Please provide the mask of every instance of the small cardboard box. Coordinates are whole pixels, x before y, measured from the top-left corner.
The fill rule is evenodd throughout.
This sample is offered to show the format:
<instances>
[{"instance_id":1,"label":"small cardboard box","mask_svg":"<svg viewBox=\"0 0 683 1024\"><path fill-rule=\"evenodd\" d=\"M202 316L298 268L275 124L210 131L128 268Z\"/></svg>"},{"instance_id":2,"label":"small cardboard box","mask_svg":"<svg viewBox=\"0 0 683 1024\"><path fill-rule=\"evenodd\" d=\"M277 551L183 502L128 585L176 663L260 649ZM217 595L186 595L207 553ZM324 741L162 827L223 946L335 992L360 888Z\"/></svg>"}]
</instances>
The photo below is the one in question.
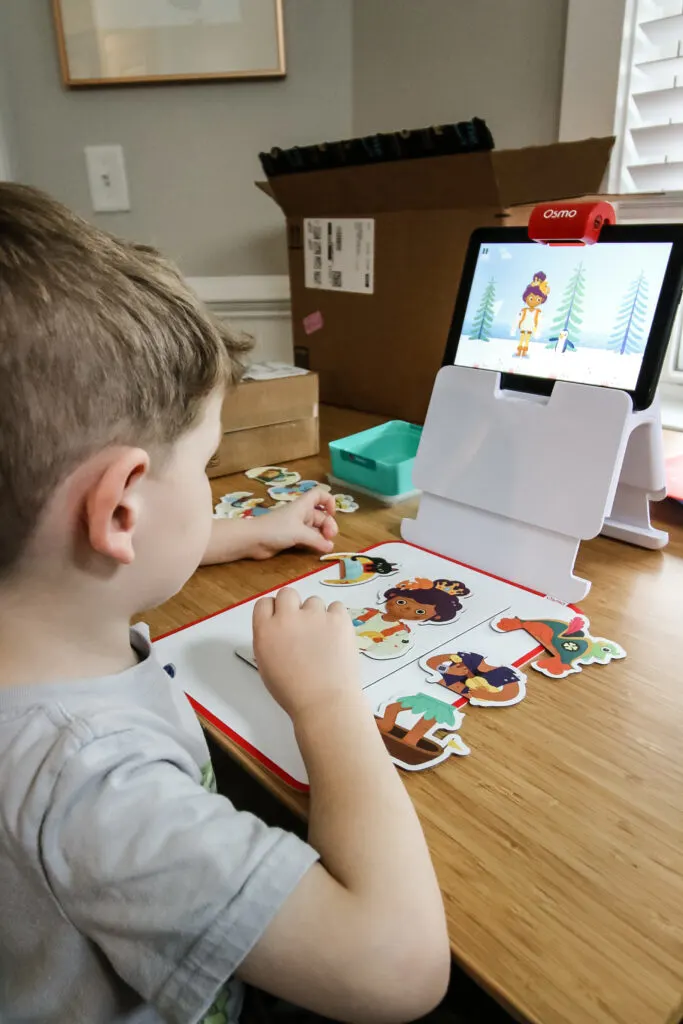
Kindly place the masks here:
<instances>
[{"instance_id":1,"label":"small cardboard box","mask_svg":"<svg viewBox=\"0 0 683 1024\"><path fill-rule=\"evenodd\" d=\"M258 186L276 201L287 217L292 312L296 363L319 373L321 401L422 424L435 377L442 360L469 237L477 227L526 222L529 208L539 201L579 196L599 192L613 143L612 137L522 149L447 156L283 175ZM338 245L343 273L331 276ZM342 261L344 244L350 250Z\"/></svg>"},{"instance_id":2,"label":"small cardboard box","mask_svg":"<svg viewBox=\"0 0 683 1024\"><path fill-rule=\"evenodd\" d=\"M207 471L210 478L256 467L315 455L319 452L318 376L314 372L303 375L266 380L244 381L226 395L222 412L223 437L218 450L208 464Z\"/></svg>"}]
</instances>

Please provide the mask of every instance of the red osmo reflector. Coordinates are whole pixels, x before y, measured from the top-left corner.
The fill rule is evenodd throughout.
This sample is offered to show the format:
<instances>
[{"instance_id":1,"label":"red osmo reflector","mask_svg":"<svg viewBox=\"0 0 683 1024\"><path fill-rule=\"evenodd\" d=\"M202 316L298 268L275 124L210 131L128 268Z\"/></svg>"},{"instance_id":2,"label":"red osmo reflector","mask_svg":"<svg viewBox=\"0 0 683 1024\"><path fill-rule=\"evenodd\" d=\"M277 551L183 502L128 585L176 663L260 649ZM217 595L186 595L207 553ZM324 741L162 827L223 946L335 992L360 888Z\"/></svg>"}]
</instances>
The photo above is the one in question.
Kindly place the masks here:
<instances>
[{"instance_id":1,"label":"red osmo reflector","mask_svg":"<svg viewBox=\"0 0 683 1024\"><path fill-rule=\"evenodd\" d=\"M586 202L574 201L564 201L536 205L529 219L528 232L530 239L539 243L554 246L567 245L574 246L595 244L598 240L602 227L607 224L615 224L616 218L614 207L607 201Z\"/></svg>"}]
</instances>

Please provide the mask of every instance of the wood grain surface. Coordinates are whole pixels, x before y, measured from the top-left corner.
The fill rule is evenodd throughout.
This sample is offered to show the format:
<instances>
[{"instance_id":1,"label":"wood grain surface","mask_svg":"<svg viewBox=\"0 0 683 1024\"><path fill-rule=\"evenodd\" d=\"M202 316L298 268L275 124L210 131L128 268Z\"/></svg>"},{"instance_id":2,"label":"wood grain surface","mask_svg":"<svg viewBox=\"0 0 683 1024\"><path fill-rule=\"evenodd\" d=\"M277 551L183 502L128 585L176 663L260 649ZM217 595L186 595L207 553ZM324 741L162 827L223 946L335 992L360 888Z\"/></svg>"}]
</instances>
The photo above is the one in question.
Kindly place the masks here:
<instances>
[{"instance_id":1,"label":"wood grain surface","mask_svg":"<svg viewBox=\"0 0 683 1024\"><path fill-rule=\"evenodd\" d=\"M462 731L472 756L451 760L435 770L403 777L424 826L445 898L453 957L518 1018L540 1024L675 1024L683 1015L683 507L666 501L654 507L654 519L672 533L668 549L654 553L600 537L582 546L576 570L594 584L582 606L596 633L619 641L629 653L626 661L589 668L558 682L530 670L527 699L516 708L469 708ZM200 569L177 597L145 616L155 636L318 567L313 555L290 551L268 562L246 562ZM389 509L362 497L360 512L340 517L339 550L355 550L399 536L400 519L415 514L415 502ZM326 479L326 441L381 422L380 418L338 409L324 409L322 422L324 447L320 457L290 464L308 478ZM218 734L219 741L298 814L306 814L306 798L292 791ZM251 489L242 475L212 481L215 499L230 490ZM666 436L668 453L683 452L683 434Z\"/></svg>"}]
</instances>

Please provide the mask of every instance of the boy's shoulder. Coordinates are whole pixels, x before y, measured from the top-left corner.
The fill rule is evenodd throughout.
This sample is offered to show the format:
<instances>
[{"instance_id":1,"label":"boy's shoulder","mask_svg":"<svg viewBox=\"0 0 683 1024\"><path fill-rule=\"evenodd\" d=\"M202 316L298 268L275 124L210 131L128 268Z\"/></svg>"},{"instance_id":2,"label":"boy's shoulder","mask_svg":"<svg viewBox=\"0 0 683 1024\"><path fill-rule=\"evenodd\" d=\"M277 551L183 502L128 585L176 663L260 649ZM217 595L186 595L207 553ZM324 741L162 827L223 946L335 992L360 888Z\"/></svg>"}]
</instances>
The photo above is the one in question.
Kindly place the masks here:
<instances>
[{"instance_id":1,"label":"boy's shoulder","mask_svg":"<svg viewBox=\"0 0 683 1024\"><path fill-rule=\"evenodd\" d=\"M118 676L33 685L0 691L0 805L10 800L21 801L24 809L39 817L44 806L51 800L57 785L78 789L99 774L123 771L125 766L169 762L200 783L210 757L200 726L184 695L155 659L146 638L135 632L133 639L141 659L137 665Z\"/></svg>"},{"instance_id":2,"label":"boy's shoulder","mask_svg":"<svg viewBox=\"0 0 683 1024\"><path fill-rule=\"evenodd\" d=\"M51 936L51 949L70 949L55 962L48 981L61 992L98 986L92 1006L111 1006L126 986L157 1011L149 1020L198 1020L230 1010L228 982L318 855L295 836L272 829L215 793L208 749L196 719L180 688L151 656L116 678L22 688L14 694L0 693L0 906L10 906L27 934L26 949L38 934ZM26 964L16 955L26 978Z\"/></svg>"}]
</instances>

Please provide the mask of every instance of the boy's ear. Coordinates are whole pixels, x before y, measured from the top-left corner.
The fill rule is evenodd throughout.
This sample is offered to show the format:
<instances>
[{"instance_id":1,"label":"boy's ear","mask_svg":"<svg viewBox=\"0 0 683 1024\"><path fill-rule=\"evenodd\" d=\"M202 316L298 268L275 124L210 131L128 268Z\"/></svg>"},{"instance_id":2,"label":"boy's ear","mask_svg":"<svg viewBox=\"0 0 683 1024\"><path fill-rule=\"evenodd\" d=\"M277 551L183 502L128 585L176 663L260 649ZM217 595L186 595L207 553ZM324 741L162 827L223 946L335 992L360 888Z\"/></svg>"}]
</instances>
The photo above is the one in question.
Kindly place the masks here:
<instances>
[{"instance_id":1,"label":"boy's ear","mask_svg":"<svg viewBox=\"0 0 683 1024\"><path fill-rule=\"evenodd\" d=\"M140 448L120 448L112 451L112 456L101 473L92 484L86 496L85 506L86 526L89 541L93 550L121 564L131 564L135 557L133 539L140 512L139 483L149 469L149 454Z\"/></svg>"}]
</instances>

